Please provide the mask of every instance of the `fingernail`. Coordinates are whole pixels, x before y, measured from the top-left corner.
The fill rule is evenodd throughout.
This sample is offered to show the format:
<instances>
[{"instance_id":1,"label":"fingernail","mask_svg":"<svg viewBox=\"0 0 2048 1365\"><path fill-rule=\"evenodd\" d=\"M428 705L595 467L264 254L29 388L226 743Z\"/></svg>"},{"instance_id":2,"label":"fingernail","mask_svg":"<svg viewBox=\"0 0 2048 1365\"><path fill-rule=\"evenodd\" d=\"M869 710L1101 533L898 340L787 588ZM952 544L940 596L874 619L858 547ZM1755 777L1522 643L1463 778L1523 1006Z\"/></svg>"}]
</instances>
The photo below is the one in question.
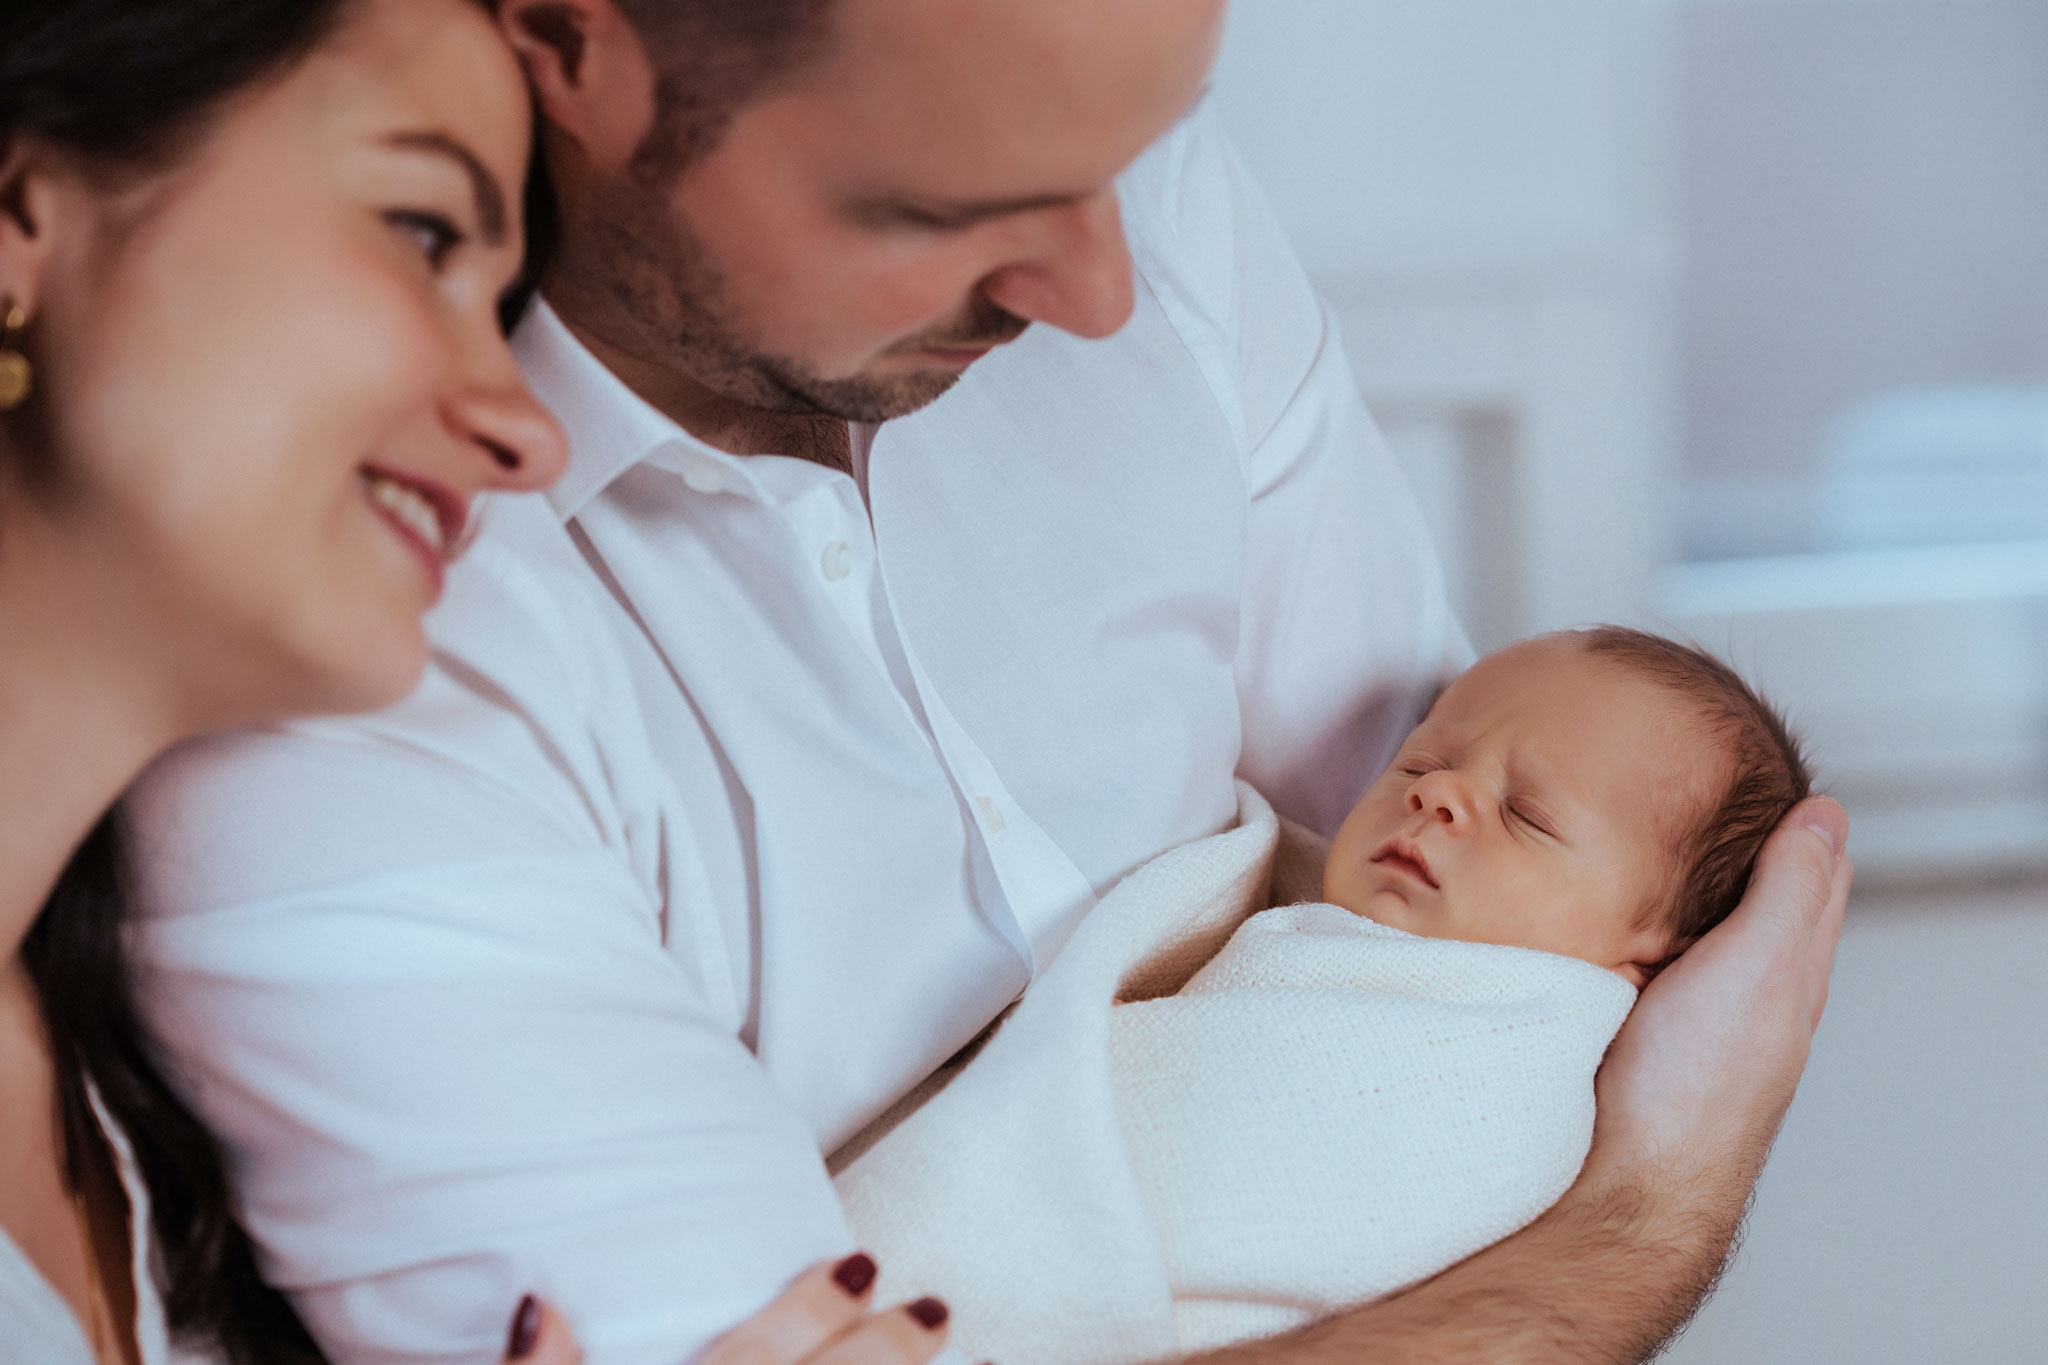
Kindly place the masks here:
<instances>
[{"instance_id":1,"label":"fingernail","mask_svg":"<svg viewBox=\"0 0 2048 1365\"><path fill-rule=\"evenodd\" d=\"M526 1294L521 1300L512 1319L507 1345L507 1357L511 1360L520 1360L530 1355L536 1346L542 1323L542 1315L539 1302L532 1294Z\"/></svg>"},{"instance_id":2,"label":"fingernail","mask_svg":"<svg viewBox=\"0 0 2048 1365\"><path fill-rule=\"evenodd\" d=\"M1804 821L1805 827L1823 838L1835 855L1839 856L1843 853L1846 834L1846 818L1838 804L1829 803L1825 805L1816 805ZM1830 812L1824 816L1823 811Z\"/></svg>"},{"instance_id":3,"label":"fingernail","mask_svg":"<svg viewBox=\"0 0 2048 1365\"><path fill-rule=\"evenodd\" d=\"M943 1302L934 1297L925 1297L908 1304L905 1309L918 1323L928 1330L936 1330L945 1324L949 1317L949 1310Z\"/></svg>"},{"instance_id":4,"label":"fingernail","mask_svg":"<svg viewBox=\"0 0 2048 1365\"><path fill-rule=\"evenodd\" d=\"M873 1283L877 1274L877 1265L871 1257L864 1253L857 1253L839 1263L832 1272L832 1278L848 1295L857 1298L864 1294Z\"/></svg>"}]
</instances>

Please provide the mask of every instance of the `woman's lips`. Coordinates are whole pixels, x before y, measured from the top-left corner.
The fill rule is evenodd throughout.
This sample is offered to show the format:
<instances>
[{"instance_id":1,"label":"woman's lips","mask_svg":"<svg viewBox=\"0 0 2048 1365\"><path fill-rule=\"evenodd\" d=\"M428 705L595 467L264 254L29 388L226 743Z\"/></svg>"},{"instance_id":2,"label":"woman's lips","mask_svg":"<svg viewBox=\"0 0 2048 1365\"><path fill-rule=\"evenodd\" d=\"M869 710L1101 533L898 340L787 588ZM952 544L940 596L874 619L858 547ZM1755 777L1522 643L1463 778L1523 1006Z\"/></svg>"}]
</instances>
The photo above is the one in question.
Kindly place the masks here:
<instances>
[{"instance_id":1,"label":"woman's lips","mask_svg":"<svg viewBox=\"0 0 2048 1365\"><path fill-rule=\"evenodd\" d=\"M1373 864L1390 867L1434 889L1441 889L1420 849L1411 843L1398 839L1390 842L1370 859Z\"/></svg>"},{"instance_id":2,"label":"woman's lips","mask_svg":"<svg viewBox=\"0 0 2048 1365\"><path fill-rule=\"evenodd\" d=\"M360 472L365 495L374 510L420 555L438 594L442 582L444 566L460 554L470 511L459 494L431 480L381 467L367 466Z\"/></svg>"}]
</instances>

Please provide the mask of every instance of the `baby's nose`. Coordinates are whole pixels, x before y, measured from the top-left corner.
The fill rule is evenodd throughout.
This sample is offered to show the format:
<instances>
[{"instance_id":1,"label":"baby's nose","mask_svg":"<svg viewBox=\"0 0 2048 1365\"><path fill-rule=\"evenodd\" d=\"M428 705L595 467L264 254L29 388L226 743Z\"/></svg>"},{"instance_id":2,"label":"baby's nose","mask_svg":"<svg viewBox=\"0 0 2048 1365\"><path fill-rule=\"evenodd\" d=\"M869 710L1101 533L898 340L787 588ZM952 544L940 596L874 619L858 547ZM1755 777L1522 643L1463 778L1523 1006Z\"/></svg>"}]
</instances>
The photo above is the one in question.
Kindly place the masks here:
<instances>
[{"instance_id":1,"label":"baby's nose","mask_svg":"<svg viewBox=\"0 0 2048 1365\"><path fill-rule=\"evenodd\" d=\"M1445 771L1440 770L1424 775L1409 790L1409 806L1412 811L1426 814L1438 821L1454 827L1469 819L1471 814L1469 797L1455 776Z\"/></svg>"}]
</instances>

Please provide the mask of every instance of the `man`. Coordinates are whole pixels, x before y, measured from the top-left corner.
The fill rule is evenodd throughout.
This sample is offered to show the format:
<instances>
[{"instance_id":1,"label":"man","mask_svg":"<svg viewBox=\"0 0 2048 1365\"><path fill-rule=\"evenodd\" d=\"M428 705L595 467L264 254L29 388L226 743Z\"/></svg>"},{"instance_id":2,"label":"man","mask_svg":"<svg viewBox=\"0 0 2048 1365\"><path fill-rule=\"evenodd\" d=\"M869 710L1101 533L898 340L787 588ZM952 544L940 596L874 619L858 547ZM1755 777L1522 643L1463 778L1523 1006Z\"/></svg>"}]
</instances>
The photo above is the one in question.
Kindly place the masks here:
<instances>
[{"instance_id":1,"label":"man","mask_svg":"<svg viewBox=\"0 0 2048 1365\"><path fill-rule=\"evenodd\" d=\"M158 1025L240 1163L251 1226L318 1333L342 1359L423 1360L487 1354L507 1303L537 1285L565 1307L593 1361L678 1361L754 1310L802 1266L852 1249L820 1159L974 1035L1029 983L1101 892L1146 857L1230 822L1236 773L1327 831L1464 653L1413 505L1358 400L1343 353L1260 201L1198 103L1223 16L1216 0L508 0L501 18L535 85L559 238L517 342L529 378L571 433L572 470L547 501L499 506L433 626L440 661L417 697L391 715L221 743L163 768L135 804L150 843ZM1749 905L1654 985L1607 1066L1596 1149L1578 1186L1544 1221L1416 1290L1240 1355L1588 1361L1637 1359L1685 1317L1718 1268L1816 1023L1846 886L1838 808L1806 806L1769 851Z\"/></svg>"}]
</instances>

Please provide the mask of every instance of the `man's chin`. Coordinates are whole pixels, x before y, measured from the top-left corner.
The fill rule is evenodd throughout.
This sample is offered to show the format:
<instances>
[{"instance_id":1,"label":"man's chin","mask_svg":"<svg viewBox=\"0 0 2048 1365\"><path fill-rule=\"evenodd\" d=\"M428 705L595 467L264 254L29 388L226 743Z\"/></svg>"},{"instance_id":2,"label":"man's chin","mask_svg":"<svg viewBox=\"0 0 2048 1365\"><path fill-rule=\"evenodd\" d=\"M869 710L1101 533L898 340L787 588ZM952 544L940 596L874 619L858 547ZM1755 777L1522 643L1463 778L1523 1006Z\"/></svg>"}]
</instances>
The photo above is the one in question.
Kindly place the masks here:
<instances>
[{"instance_id":1,"label":"man's chin","mask_svg":"<svg viewBox=\"0 0 2048 1365\"><path fill-rule=\"evenodd\" d=\"M848 421L875 424L907 416L924 408L947 393L961 378L964 369L929 367L886 377L859 377L838 381L810 378L793 382L785 378L782 385L816 412Z\"/></svg>"}]
</instances>

